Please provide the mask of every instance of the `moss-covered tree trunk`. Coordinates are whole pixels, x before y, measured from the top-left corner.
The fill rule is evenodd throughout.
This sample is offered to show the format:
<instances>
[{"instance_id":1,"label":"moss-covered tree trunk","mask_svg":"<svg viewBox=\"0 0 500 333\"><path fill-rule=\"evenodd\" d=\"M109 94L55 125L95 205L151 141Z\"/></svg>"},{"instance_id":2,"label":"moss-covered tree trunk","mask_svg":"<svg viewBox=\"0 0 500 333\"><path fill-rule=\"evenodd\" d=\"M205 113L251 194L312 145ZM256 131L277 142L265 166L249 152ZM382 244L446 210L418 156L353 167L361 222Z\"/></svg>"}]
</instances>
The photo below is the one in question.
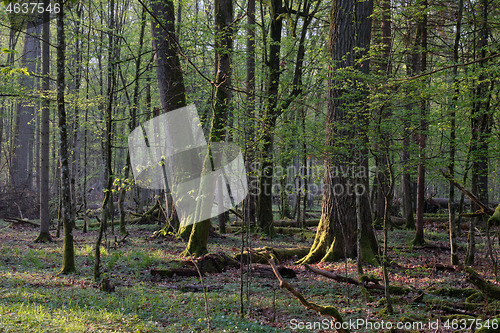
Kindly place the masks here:
<instances>
[{"instance_id":1,"label":"moss-covered tree trunk","mask_svg":"<svg viewBox=\"0 0 500 333\"><path fill-rule=\"evenodd\" d=\"M57 104L59 123L59 135L61 170L61 176L62 216L64 229L63 260L61 272L65 274L75 272L74 249L73 233L74 221L70 218L73 216L72 212L72 207L70 187L69 160L68 147L67 128L64 93L65 93L65 46L64 23L64 14L63 1L59 0L60 11L57 15Z\"/></svg>"},{"instance_id":2,"label":"moss-covered tree trunk","mask_svg":"<svg viewBox=\"0 0 500 333\"><path fill-rule=\"evenodd\" d=\"M265 109L262 118L263 128L261 156L262 160L259 172L260 179L257 206L257 219L258 225L262 232L269 235L273 234L272 190L273 172L273 158L274 136L274 130L279 112L277 109L280 78L280 62L282 19L280 13L282 9L282 0L271 0L269 4L271 13L269 53L268 63L269 77L267 88Z\"/></svg>"},{"instance_id":3,"label":"moss-covered tree trunk","mask_svg":"<svg viewBox=\"0 0 500 333\"><path fill-rule=\"evenodd\" d=\"M233 9L232 0L216 0L214 8L216 33L215 43L216 47L216 75L213 114L209 142L222 142L226 140L226 126L230 110L231 96L231 79L232 71L231 56L233 48L233 32L231 26L233 15ZM200 256L208 252L207 246L211 224L211 220L207 219L193 225L186 250L182 254L187 255ZM202 183L209 180L205 177L201 179L202 184L200 188L208 188ZM214 164L205 162L205 167ZM206 158L212 158L210 153ZM205 195L212 195L208 193Z\"/></svg>"},{"instance_id":4,"label":"moss-covered tree trunk","mask_svg":"<svg viewBox=\"0 0 500 333\"><path fill-rule=\"evenodd\" d=\"M332 60L329 71L326 134L326 145L329 149L328 156L325 160L325 169L322 210L322 214L314 242L308 255L301 259L298 263L308 263L320 261L331 261L347 257L357 257L357 245L356 233L361 232L360 244L364 262L377 263L378 246L372 226L368 195L368 182L367 175L368 159L366 147L367 139L362 133L366 118L359 103L366 92L361 81L357 80L353 87L358 91L350 100L346 95L346 91L339 88L346 72L356 79L356 69L368 70L368 61L362 61L355 67L355 61L367 53L369 45L371 26L370 16L373 10L373 1L367 1L354 5L354 0L335 0L331 12L329 42L329 52ZM357 230L356 207L356 194L359 194L359 213L361 220L361 230Z\"/></svg>"}]
</instances>

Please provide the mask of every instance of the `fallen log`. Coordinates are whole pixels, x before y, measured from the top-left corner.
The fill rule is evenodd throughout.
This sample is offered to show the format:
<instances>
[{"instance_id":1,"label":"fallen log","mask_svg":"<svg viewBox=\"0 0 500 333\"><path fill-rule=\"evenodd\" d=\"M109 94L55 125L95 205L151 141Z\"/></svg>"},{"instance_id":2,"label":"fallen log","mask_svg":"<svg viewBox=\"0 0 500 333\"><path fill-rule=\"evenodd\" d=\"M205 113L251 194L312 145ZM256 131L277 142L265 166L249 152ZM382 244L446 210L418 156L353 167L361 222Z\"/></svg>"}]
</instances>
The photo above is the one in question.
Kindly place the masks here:
<instances>
[{"instance_id":1,"label":"fallen log","mask_svg":"<svg viewBox=\"0 0 500 333\"><path fill-rule=\"evenodd\" d=\"M130 214L136 217L126 222L128 223L126 224L144 224L151 223L155 217L159 216L161 214L161 210L159 205L159 201L157 201L154 206L153 206L145 212L143 214L139 214L131 212Z\"/></svg>"},{"instance_id":2,"label":"fallen log","mask_svg":"<svg viewBox=\"0 0 500 333\"><path fill-rule=\"evenodd\" d=\"M268 262L266 256L268 251L273 257L273 258L279 262L284 261L290 259L294 259L306 256L309 252L309 248L305 247L289 248L277 248L266 247L262 248L253 249L250 253L251 263L259 263L264 264ZM235 259L241 262L243 258L244 263L250 262L248 260L249 252L244 250L243 254L236 254Z\"/></svg>"},{"instance_id":3,"label":"fallen log","mask_svg":"<svg viewBox=\"0 0 500 333\"><path fill-rule=\"evenodd\" d=\"M194 261L189 260L181 261L173 261L169 263L172 267L161 269L151 269L150 272L152 276L163 278L170 278L174 276L182 276L186 277L203 275L213 273L221 273L228 267L238 267L241 265L237 260L222 253L211 253L203 256Z\"/></svg>"},{"instance_id":4,"label":"fallen log","mask_svg":"<svg viewBox=\"0 0 500 333\"><path fill-rule=\"evenodd\" d=\"M152 276L156 277L163 278L167 277L170 278L174 276L185 277L199 276L199 272L195 269L187 268L169 268L167 269L151 269L150 272Z\"/></svg>"},{"instance_id":5,"label":"fallen log","mask_svg":"<svg viewBox=\"0 0 500 333\"><path fill-rule=\"evenodd\" d=\"M3 218L3 221L14 224L28 224L32 226L39 227L41 226L38 223L25 219L10 217L6 217L8 218Z\"/></svg>"},{"instance_id":6,"label":"fallen log","mask_svg":"<svg viewBox=\"0 0 500 333\"><path fill-rule=\"evenodd\" d=\"M480 291L484 294L494 299L500 300L500 287L497 286L488 281L484 280L480 275L471 268L467 266L466 270L467 274L466 280L472 284Z\"/></svg>"}]
</instances>

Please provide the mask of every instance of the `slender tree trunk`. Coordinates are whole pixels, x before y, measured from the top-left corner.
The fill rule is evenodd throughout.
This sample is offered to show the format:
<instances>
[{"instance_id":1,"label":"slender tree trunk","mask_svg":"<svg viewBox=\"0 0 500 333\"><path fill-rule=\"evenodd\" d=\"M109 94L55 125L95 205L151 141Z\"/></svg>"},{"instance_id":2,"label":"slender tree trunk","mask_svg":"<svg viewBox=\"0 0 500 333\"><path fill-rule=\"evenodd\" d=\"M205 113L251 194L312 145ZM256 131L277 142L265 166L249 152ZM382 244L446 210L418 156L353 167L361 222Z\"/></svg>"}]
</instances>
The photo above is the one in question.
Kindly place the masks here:
<instances>
[{"instance_id":1,"label":"slender tree trunk","mask_svg":"<svg viewBox=\"0 0 500 333\"><path fill-rule=\"evenodd\" d=\"M231 87L232 66L231 61L233 32L231 26L233 18L233 9L232 0L215 0L214 12L216 36L215 43L216 74L215 85L215 97L209 143L216 142L223 142L226 140L227 122L229 113L232 94ZM183 254L188 255L200 256L208 252L207 246L210 227L211 226L210 219L193 224L187 247ZM221 234L225 229L225 220L227 214L223 213L218 216L220 229Z\"/></svg>"},{"instance_id":2,"label":"slender tree trunk","mask_svg":"<svg viewBox=\"0 0 500 333\"><path fill-rule=\"evenodd\" d=\"M388 164L393 162L387 158L386 153L391 143L390 134L385 127L389 120L392 114L390 105L383 105L377 110L376 135L374 147L376 154L375 158L376 168L374 183L374 193L375 197L374 214L374 220L383 222L386 206L386 201L389 206L387 211L391 212L392 202L392 193L388 201L386 195L389 180L388 171L389 168ZM380 75L385 76L390 76L392 70L391 51L392 47L391 28L391 9L389 0L381 0L382 19L380 20L381 42L382 47L380 56L376 59L375 64Z\"/></svg>"},{"instance_id":3,"label":"slender tree trunk","mask_svg":"<svg viewBox=\"0 0 500 333\"><path fill-rule=\"evenodd\" d=\"M282 7L282 0L270 0L271 13L270 36L268 69L269 71L269 78L267 88L265 109L262 117L263 127L262 142L263 140L261 155L262 160L260 172L260 178L257 215L257 219L259 227L263 233L270 235L274 234L273 221L272 196L273 165L274 131L278 114L277 110L280 78L280 59L281 43L282 21L280 14Z\"/></svg>"},{"instance_id":4,"label":"slender tree trunk","mask_svg":"<svg viewBox=\"0 0 500 333\"><path fill-rule=\"evenodd\" d=\"M40 131L41 132L40 163L40 233L34 242L45 242L51 240L49 229L50 225L49 206L49 202L50 194L49 190L50 144L50 128L49 124L50 118L49 100L47 95L49 90L50 52L49 47L50 27L49 18L50 14L48 11L43 14L42 39L42 93L44 96L42 103ZM49 0L44 0L44 7L46 8L50 2Z\"/></svg>"},{"instance_id":5,"label":"slender tree trunk","mask_svg":"<svg viewBox=\"0 0 500 333\"><path fill-rule=\"evenodd\" d=\"M60 11L57 15L57 104L59 119L59 130L61 175L62 215L64 230L63 257L63 261L61 273L68 273L75 272L74 247L73 234L74 220L72 220L72 207L70 187L69 161L68 146L68 140L64 92L65 94L65 50L64 13L64 0L58 0Z\"/></svg>"},{"instance_id":6,"label":"slender tree trunk","mask_svg":"<svg viewBox=\"0 0 500 333\"><path fill-rule=\"evenodd\" d=\"M426 146L428 123L428 101L424 96L420 102L420 127L418 137L418 145L419 149L418 164L417 192L416 209L416 233L413 242L414 245L421 245L425 244L424 235L424 212L425 190L425 182ZM427 11L428 5L427 0L422 0L422 12L418 27L420 31L420 48L420 61L417 73L424 73L427 68Z\"/></svg>"},{"instance_id":7,"label":"slender tree trunk","mask_svg":"<svg viewBox=\"0 0 500 333\"><path fill-rule=\"evenodd\" d=\"M471 116L472 146L471 152L472 164L472 180L471 189L474 194L478 196L481 201L487 205L489 201L488 192L488 139L491 133L492 113L490 106L491 91L486 76L485 72L487 60L481 60L479 63L479 75L474 92L473 108ZM481 0L480 6L481 14L481 23L480 34L477 46L481 59L485 58L487 54L488 38L488 0ZM484 224L483 217L478 217L476 222L472 217L470 224L468 240L468 245L466 257L466 264L470 265L474 264L475 258L475 233L476 223ZM473 204L473 211L480 208Z\"/></svg>"},{"instance_id":8,"label":"slender tree trunk","mask_svg":"<svg viewBox=\"0 0 500 333\"><path fill-rule=\"evenodd\" d=\"M108 61L107 86L107 95L105 119L105 139L104 143L105 169L104 176L105 184L104 197L102 205L102 215L98 235L95 246L94 279L97 280L100 278L100 249L103 236L107 229L108 219L112 219L113 209L112 188L113 180L112 157L112 141L113 137L112 124L112 117L114 101L116 78L116 54L114 37L115 21L115 0L110 0L109 4L108 41Z\"/></svg>"},{"instance_id":9,"label":"slender tree trunk","mask_svg":"<svg viewBox=\"0 0 500 333\"><path fill-rule=\"evenodd\" d=\"M449 174L453 179L455 176L455 158L457 145L456 144L456 109L460 91L459 88L459 83L457 78L458 72L458 68L454 66L453 73L453 81L455 93L452 99L450 114L450 145L448 169ZM456 211L455 202L455 185L450 180L449 185L448 197L449 225L450 255L450 265L458 265L459 263L456 245L455 209ZM459 46L460 40L463 9L463 0L459 0L457 18L456 31L453 52L453 63L458 65L459 57Z\"/></svg>"},{"instance_id":10,"label":"slender tree trunk","mask_svg":"<svg viewBox=\"0 0 500 333\"><path fill-rule=\"evenodd\" d=\"M255 223L256 195L258 178L254 169L255 153L255 142L254 138L255 130L255 58L255 40L256 36L255 31L255 0L248 0L247 6L247 31L246 50L247 54L246 71L246 91L247 95L246 104L246 114L245 139L246 145L245 150L246 158L245 158L248 177L249 193L245 202L246 207L245 212L247 215L246 220L253 224Z\"/></svg>"}]
</instances>

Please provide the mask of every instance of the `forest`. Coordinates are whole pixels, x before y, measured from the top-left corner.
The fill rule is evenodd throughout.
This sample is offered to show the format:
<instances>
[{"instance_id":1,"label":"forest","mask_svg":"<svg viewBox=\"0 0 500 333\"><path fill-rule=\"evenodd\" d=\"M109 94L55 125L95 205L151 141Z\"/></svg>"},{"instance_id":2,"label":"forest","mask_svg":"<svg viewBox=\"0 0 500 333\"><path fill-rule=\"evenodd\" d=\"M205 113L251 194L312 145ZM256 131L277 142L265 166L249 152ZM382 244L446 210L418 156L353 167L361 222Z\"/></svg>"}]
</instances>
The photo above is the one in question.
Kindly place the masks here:
<instances>
[{"instance_id":1,"label":"forest","mask_svg":"<svg viewBox=\"0 0 500 333\"><path fill-rule=\"evenodd\" d=\"M0 9L0 332L500 332L500 14L500 0L37 0L1 0Z\"/></svg>"}]
</instances>

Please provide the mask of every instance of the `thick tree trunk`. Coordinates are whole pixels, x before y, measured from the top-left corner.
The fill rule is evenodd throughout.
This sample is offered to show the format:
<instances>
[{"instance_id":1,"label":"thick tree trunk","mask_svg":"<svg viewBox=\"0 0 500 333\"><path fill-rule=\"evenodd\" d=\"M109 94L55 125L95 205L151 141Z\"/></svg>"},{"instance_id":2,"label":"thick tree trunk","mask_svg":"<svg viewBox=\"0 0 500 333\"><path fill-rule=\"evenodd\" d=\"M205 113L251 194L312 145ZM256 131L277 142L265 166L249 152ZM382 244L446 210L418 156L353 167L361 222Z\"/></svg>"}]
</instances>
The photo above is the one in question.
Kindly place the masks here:
<instances>
[{"instance_id":1,"label":"thick tree trunk","mask_svg":"<svg viewBox=\"0 0 500 333\"><path fill-rule=\"evenodd\" d=\"M347 257L357 257L356 233L361 232L360 244L364 262L377 263L378 246L371 223L371 216L367 191L368 185L367 173L368 159L366 148L366 137L362 133L366 118L360 102L365 93L362 82L358 79L355 85L360 95L352 100L346 100L343 90L338 88L338 82L343 80L337 69L347 69L355 74L355 59L364 56L369 48L371 25L370 16L373 10L373 1L356 2L352 0L335 0L332 6L330 22L329 51L332 61L328 83L328 99L326 133L326 146L333 148L325 162L322 214L314 242L308 255L298 262L303 263L336 260ZM359 195L359 215L361 219L361 230L357 230L356 194ZM364 72L368 71L369 64L367 59L356 66ZM358 109L355 115L349 114L346 105Z\"/></svg>"},{"instance_id":2,"label":"thick tree trunk","mask_svg":"<svg viewBox=\"0 0 500 333\"><path fill-rule=\"evenodd\" d=\"M33 182L33 150L35 129L34 125L35 109L33 105L33 101L27 101L23 100L18 103L17 109L16 120L13 137L13 149L12 166L13 174L12 176L13 186L19 189L31 189ZM30 75L23 75L21 81L21 86L25 88L28 92L37 89L37 81L32 74L38 72L38 62L41 57L40 38L42 26L40 16L34 16L28 19L25 39L21 59L21 67L26 67Z\"/></svg>"},{"instance_id":3,"label":"thick tree trunk","mask_svg":"<svg viewBox=\"0 0 500 333\"><path fill-rule=\"evenodd\" d=\"M178 46L175 34L175 24L174 5L172 0L162 1L154 0L151 5L152 11L157 16L153 18L151 27L153 48L155 52L156 73L159 90L162 114L186 106L185 88L183 74L178 52ZM165 184L165 199L170 215L170 224L178 228L179 220L176 212L172 203L170 191L168 184ZM182 233L183 229L178 231Z\"/></svg>"},{"instance_id":4,"label":"thick tree trunk","mask_svg":"<svg viewBox=\"0 0 500 333\"><path fill-rule=\"evenodd\" d=\"M151 28L152 30L152 39L155 56L156 70L161 104L163 113L177 109L186 105L185 90L183 75L178 54L178 47L175 35L175 26L174 5L172 0L161 1L153 0L151 6L152 13L155 13L157 20L153 19Z\"/></svg>"}]
</instances>

